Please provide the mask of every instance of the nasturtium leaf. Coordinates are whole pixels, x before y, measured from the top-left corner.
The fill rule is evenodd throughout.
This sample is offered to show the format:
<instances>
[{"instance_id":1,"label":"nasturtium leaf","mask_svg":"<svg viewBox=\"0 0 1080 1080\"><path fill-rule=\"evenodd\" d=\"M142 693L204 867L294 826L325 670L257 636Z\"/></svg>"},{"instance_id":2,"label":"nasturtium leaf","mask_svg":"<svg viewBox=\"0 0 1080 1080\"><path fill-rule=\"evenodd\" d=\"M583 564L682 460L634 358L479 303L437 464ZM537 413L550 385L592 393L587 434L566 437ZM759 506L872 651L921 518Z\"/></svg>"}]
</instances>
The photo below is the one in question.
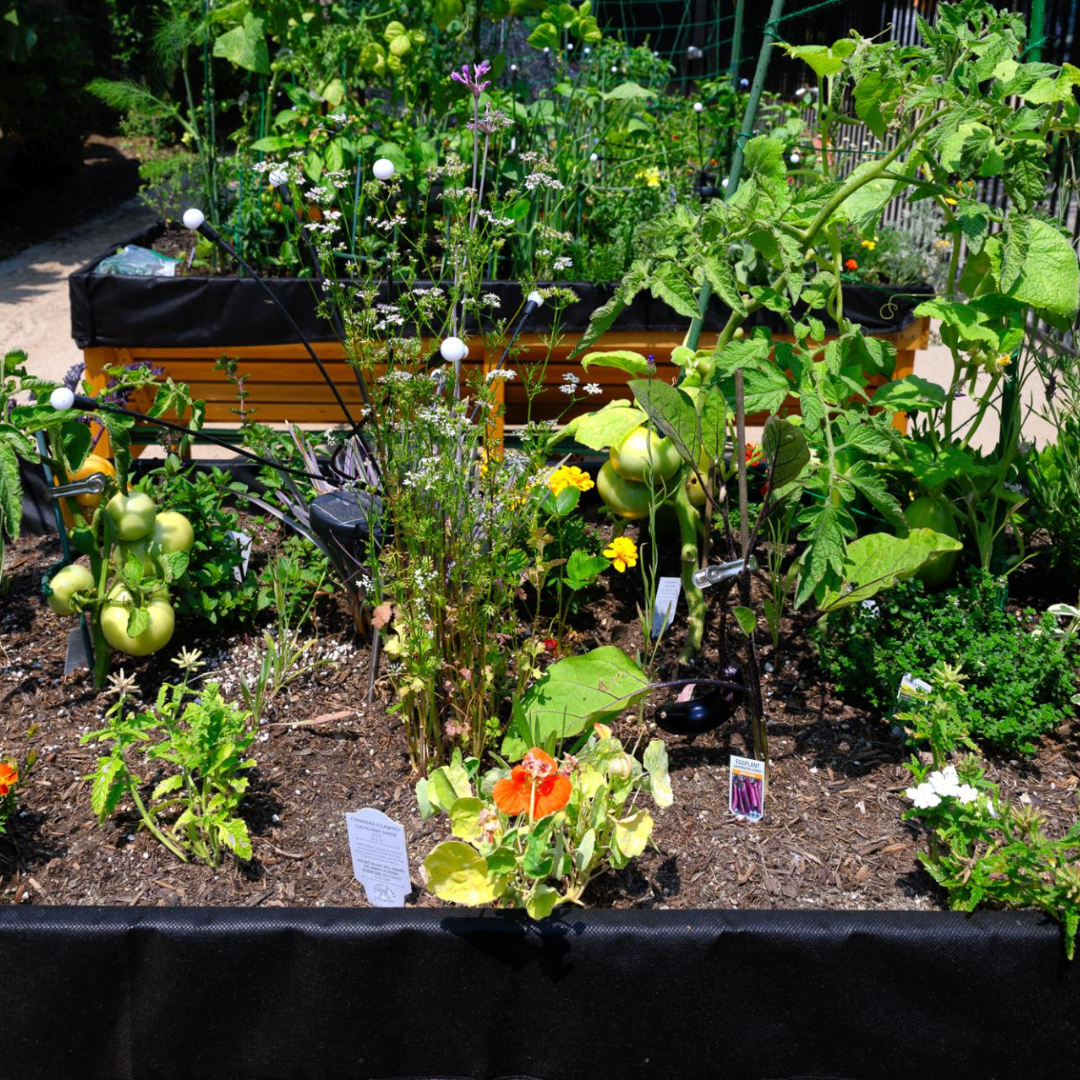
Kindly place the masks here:
<instances>
[{"instance_id":1,"label":"nasturtium leaf","mask_svg":"<svg viewBox=\"0 0 1080 1080\"><path fill-rule=\"evenodd\" d=\"M629 817L617 820L614 836L614 842L621 854L629 859L638 857L644 852L653 828L653 819L647 810L641 809Z\"/></svg>"},{"instance_id":2,"label":"nasturtium leaf","mask_svg":"<svg viewBox=\"0 0 1080 1080\"><path fill-rule=\"evenodd\" d=\"M958 540L928 528L911 529L907 537L899 537L885 533L872 533L849 543L840 588L826 590L818 606L821 611L830 612L870 598L877 593L911 577L932 556L939 553L959 551L963 546Z\"/></svg>"},{"instance_id":3,"label":"nasturtium leaf","mask_svg":"<svg viewBox=\"0 0 1080 1080\"><path fill-rule=\"evenodd\" d=\"M456 799L450 807L449 814L452 825L453 836L471 843L477 840L481 836L480 821L480 814L483 808L483 803L477 798L471 796Z\"/></svg>"},{"instance_id":4,"label":"nasturtium leaf","mask_svg":"<svg viewBox=\"0 0 1080 1080\"><path fill-rule=\"evenodd\" d=\"M650 789L654 803L659 807L666 807L673 804L673 796L669 773L669 764L665 743L658 738L649 742L643 757L644 768L649 775Z\"/></svg>"},{"instance_id":5,"label":"nasturtium leaf","mask_svg":"<svg viewBox=\"0 0 1080 1080\"><path fill-rule=\"evenodd\" d=\"M587 870L592 860L595 849L596 839L595 829L589 828L581 838L574 851L573 860L575 868L579 874Z\"/></svg>"},{"instance_id":6,"label":"nasturtium leaf","mask_svg":"<svg viewBox=\"0 0 1080 1080\"><path fill-rule=\"evenodd\" d=\"M486 856L486 863L488 868L493 874L502 875L510 873L515 867L517 860L516 854L512 848L507 846L500 846Z\"/></svg>"},{"instance_id":7,"label":"nasturtium leaf","mask_svg":"<svg viewBox=\"0 0 1080 1080\"><path fill-rule=\"evenodd\" d=\"M531 896L526 900L526 911L531 918L538 920L549 916L560 899L560 895L556 889L542 883L537 885Z\"/></svg>"},{"instance_id":8,"label":"nasturtium leaf","mask_svg":"<svg viewBox=\"0 0 1080 1080\"><path fill-rule=\"evenodd\" d=\"M535 743L541 744L551 737L564 739L581 733L590 720L603 722L643 699L649 688L648 678L638 664L617 647L605 646L579 656L569 657L550 666L542 678L525 692L522 699L523 710Z\"/></svg>"},{"instance_id":9,"label":"nasturtium leaf","mask_svg":"<svg viewBox=\"0 0 1080 1080\"><path fill-rule=\"evenodd\" d=\"M441 899L470 906L478 906L491 903L505 891L506 877L490 875L487 862L469 845L460 841L447 841L440 844L428 855L423 864L429 888Z\"/></svg>"}]
</instances>

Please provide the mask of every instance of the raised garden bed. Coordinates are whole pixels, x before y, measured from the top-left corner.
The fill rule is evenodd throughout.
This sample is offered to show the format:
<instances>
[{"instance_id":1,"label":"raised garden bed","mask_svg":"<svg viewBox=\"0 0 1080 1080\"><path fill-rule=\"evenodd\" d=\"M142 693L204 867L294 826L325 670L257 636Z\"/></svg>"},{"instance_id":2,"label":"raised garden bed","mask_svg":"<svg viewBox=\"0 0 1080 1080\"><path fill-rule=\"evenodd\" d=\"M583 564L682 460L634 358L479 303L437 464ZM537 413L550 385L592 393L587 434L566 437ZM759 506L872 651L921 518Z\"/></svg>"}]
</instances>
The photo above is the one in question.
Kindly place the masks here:
<instances>
[{"instance_id":1,"label":"raised garden bed","mask_svg":"<svg viewBox=\"0 0 1080 1080\"><path fill-rule=\"evenodd\" d=\"M105 386L107 366L145 361L190 386L193 396L206 402L209 425L236 425L236 390L213 366L224 354L238 361L237 375L248 376L246 406L261 423L291 422L326 426L341 422L341 411L297 336L257 282L249 278L193 275L170 278L125 277L95 273L100 257L70 276L72 336L85 354L86 374L96 392ZM566 398L559 390L566 372L581 374L580 364L570 360L592 313L610 297L614 286L567 283L581 299L560 315L559 340L550 347L551 313L541 307L518 339L517 366L547 362L542 390L529 411L521 382L496 383L506 407L502 422L509 426L580 412L626 394L627 373L608 368L593 369L588 378L602 386L603 394L566 410ZM897 350L894 379L913 372L916 351L926 347L930 320L912 315L923 295L913 290L852 286L845 290L846 311L871 334L891 340ZM683 342L687 320L648 294L639 294L603 337L602 348L631 350L655 357L658 378L672 382L679 371L671 362L671 351ZM309 279L269 278L267 282L315 349L350 409L362 405L361 393L332 327L317 315L317 293ZM485 373L498 364L504 346L477 336L468 363ZM514 312L521 303L521 288L515 283L491 282L484 289L500 297L502 312ZM701 347L710 346L728 313L714 297L705 318ZM150 246L162 232L160 224L122 242ZM776 341L792 340L777 332Z\"/></svg>"}]
</instances>

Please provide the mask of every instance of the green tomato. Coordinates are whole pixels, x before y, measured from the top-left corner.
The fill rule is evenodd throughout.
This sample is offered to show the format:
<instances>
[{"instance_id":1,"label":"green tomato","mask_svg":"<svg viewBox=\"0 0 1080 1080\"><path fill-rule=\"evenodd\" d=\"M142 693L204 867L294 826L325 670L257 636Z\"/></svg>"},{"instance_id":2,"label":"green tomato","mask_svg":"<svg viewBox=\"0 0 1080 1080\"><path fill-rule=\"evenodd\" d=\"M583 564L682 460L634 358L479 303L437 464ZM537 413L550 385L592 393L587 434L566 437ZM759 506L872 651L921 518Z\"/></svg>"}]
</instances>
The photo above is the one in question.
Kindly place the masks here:
<instances>
[{"instance_id":1,"label":"green tomato","mask_svg":"<svg viewBox=\"0 0 1080 1080\"><path fill-rule=\"evenodd\" d=\"M615 471L626 480L641 482L650 474L655 484L668 480L678 471L682 461L681 457L671 440L659 436L643 425L629 432L618 447L612 446L610 450L610 461Z\"/></svg>"},{"instance_id":2,"label":"green tomato","mask_svg":"<svg viewBox=\"0 0 1080 1080\"><path fill-rule=\"evenodd\" d=\"M697 508L703 507L706 502L706 493L695 473L691 470L686 481L686 487L690 503ZM703 479L708 482L711 467L711 463L708 453L703 450L698 460L698 472Z\"/></svg>"},{"instance_id":3,"label":"green tomato","mask_svg":"<svg viewBox=\"0 0 1080 1080\"><path fill-rule=\"evenodd\" d=\"M112 557L114 565L120 571L128 560L129 556L133 555L140 560L143 568L144 576L155 578L160 577L160 570L157 563L150 550L150 538L129 542L120 541L113 548Z\"/></svg>"},{"instance_id":4,"label":"green tomato","mask_svg":"<svg viewBox=\"0 0 1080 1080\"><path fill-rule=\"evenodd\" d=\"M71 564L61 569L54 574L48 583L53 593L47 599L48 606L56 613L62 615L71 615L76 612L71 602L75 594L81 592L93 592L95 583L92 573L87 567L77 564Z\"/></svg>"},{"instance_id":5,"label":"green tomato","mask_svg":"<svg viewBox=\"0 0 1080 1080\"><path fill-rule=\"evenodd\" d=\"M150 496L141 491L129 496L119 493L113 497L107 505L106 510L115 526L118 538L122 541L129 542L143 539L151 533L156 517L156 508Z\"/></svg>"},{"instance_id":6,"label":"green tomato","mask_svg":"<svg viewBox=\"0 0 1080 1080\"><path fill-rule=\"evenodd\" d=\"M959 540L959 529L955 519L948 509L947 501L941 497L926 497L917 499L904 509L904 517L912 528L928 528ZM953 575L960 552L944 552L933 556L916 572L915 577L931 588L941 586Z\"/></svg>"},{"instance_id":7,"label":"green tomato","mask_svg":"<svg viewBox=\"0 0 1080 1080\"><path fill-rule=\"evenodd\" d=\"M103 635L110 646L117 651L136 657L148 655L157 651L169 642L175 629L175 615L171 604L166 596L160 594L153 597L147 606L149 623L141 633L133 637L127 633L130 606L134 602L131 594L125 587L117 586L110 593L100 613L100 624Z\"/></svg>"},{"instance_id":8,"label":"green tomato","mask_svg":"<svg viewBox=\"0 0 1080 1080\"><path fill-rule=\"evenodd\" d=\"M610 461L604 463L599 471L597 481L597 490L606 506L619 516L629 520L641 519L648 516L651 496L650 488L645 484L626 479L619 475ZM662 496L662 492L657 492L658 498Z\"/></svg>"},{"instance_id":9,"label":"green tomato","mask_svg":"<svg viewBox=\"0 0 1080 1080\"><path fill-rule=\"evenodd\" d=\"M177 511L163 511L156 516L151 537L151 550L158 550L166 555L178 552L190 552L195 539L193 529L188 519Z\"/></svg>"}]
</instances>

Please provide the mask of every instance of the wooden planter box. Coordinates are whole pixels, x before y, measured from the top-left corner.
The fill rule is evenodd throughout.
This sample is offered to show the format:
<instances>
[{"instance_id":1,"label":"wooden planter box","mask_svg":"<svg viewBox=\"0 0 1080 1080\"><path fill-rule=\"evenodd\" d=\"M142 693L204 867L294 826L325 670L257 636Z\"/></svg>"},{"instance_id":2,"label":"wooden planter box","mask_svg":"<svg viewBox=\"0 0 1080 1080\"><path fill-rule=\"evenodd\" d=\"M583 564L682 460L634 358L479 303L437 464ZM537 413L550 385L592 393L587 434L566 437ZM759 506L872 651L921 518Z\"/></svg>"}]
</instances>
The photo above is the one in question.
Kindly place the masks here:
<instances>
[{"instance_id":1,"label":"wooden planter box","mask_svg":"<svg viewBox=\"0 0 1080 1080\"><path fill-rule=\"evenodd\" d=\"M286 422L325 427L345 422L339 406L298 338L255 280L234 278L129 278L96 274L97 259L71 276L72 334L84 351L87 377L96 392L105 388L107 367L145 361L189 386L194 397L205 401L207 425L236 427L236 390L213 365L224 355L236 360L248 394L246 405L258 423ZM567 408L567 397L559 389L567 372L583 377L579 362L570 360L594 310L610 296L613 286L571 285L581 300L561 314L558 341L549 348L551 313L541 308L518 339L516 356L508 364L519 378L497 381L495 389L506 410L499 424L513 428L532 420L568 419L627 393L625 372L593 368L581 381L598 383L604 392ZM686 319L649 296L641 296L623 313L599 344L603 349L628 349L656 357L657 377L672 382L678 373L670 358L686 332ZM343 348L330 326L318 318L313 283L300 279L270 279L268 283L312 343L350 409L361 407L361 395ZM920 297L887 290L891 322L882 320L883 293L858 290L845 307L864 313L868 331L891 340L897 349L896 378L911 373L916 349L925 347L929 323L910 314ZM477 330L470 337L471 350L465 373L481 377L497 365L504 349ZM715 299L706 316L701 346L711 346L728 313ZM521 372L546 361L542 392L528 405ZM492 283L487 288L503 297L502 311L515 311L522 293L516 284ZM158 231L156 227L126 242L150 244Z\"/></svg>"}]
</instances>

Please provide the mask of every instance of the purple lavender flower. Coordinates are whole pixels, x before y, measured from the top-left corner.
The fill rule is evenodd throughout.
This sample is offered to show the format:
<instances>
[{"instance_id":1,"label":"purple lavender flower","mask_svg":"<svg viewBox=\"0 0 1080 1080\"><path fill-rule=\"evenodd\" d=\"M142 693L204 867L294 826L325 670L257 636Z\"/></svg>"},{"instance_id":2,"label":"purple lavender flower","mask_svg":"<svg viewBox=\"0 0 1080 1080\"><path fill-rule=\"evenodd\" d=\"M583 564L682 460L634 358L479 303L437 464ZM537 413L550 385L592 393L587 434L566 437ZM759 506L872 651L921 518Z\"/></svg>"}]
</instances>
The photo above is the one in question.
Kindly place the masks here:
<instances>
[{"instance_id":1,"label":"purple lavender flower","mask_svg":"<svg viewBox=\"0 0 1080 1080\"><path fill-rule=\"evenodd\" d=\"M460 72L452 71L450 77L453 81L457 81L471 90L475 98L479 98L481 94L490 84L490 80L481 82L482 77L490 72L491 68L487 60L483 60L478 64L474 64L472 77L470 78L468 64L464 64Z\"/></svg>"}]
</instances>

